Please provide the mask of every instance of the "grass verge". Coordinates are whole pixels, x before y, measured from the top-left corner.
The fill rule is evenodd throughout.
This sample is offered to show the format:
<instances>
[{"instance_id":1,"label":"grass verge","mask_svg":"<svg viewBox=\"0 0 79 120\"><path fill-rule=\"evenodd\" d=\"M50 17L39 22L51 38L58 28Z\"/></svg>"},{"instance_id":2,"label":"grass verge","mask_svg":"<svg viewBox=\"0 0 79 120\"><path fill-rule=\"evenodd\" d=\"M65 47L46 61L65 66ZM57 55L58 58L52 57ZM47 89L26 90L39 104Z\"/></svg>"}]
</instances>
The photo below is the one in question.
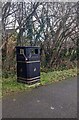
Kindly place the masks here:
<instances>
[{"instance_id":1,"label":"grass verge","mask_svg":"<svg viewBox=\"0 0 79 120\"><path fill-rule=\"evenodd\" d=\"M60 71L53 71L45 73L46 72L41 72L41 78L40 85L52 84L50 83L55 82L57 82L62 80L71 78L72 77L77 76L77 68L72 69ZM3 78L2 82L3 96L7 94L9 94L13 92L18 92L27 90L31 90L31 89L36 87L36 85L32 85L30 88L29 85L21 83L17 83L16 78L16 76L12 76L14 77L4 78Z\"/></svg>"}]
</instances>

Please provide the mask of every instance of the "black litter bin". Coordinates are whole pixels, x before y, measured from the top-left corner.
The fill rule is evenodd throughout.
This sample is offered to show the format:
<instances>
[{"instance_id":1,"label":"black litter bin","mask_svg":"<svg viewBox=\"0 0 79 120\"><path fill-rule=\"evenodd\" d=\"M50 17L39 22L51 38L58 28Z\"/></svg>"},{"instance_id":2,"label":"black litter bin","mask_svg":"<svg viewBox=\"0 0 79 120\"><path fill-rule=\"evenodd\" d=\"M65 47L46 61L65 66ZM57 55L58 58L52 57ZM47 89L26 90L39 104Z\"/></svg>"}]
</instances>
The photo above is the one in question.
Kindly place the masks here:
<instances>
[{"instance_id":1,"label":"black litter bin","mask_svg":"<svg viewBox=\"0 0 79 120\"><path fill-rule=\"evenodd\" d=\"M40 81L40 48L38 47L33 46L35 47L23 47L17 46L16 49L16 53L17 67L17 81L20 82L26 83L29 84L34 83Z\"/></svg>"}]
</instances>

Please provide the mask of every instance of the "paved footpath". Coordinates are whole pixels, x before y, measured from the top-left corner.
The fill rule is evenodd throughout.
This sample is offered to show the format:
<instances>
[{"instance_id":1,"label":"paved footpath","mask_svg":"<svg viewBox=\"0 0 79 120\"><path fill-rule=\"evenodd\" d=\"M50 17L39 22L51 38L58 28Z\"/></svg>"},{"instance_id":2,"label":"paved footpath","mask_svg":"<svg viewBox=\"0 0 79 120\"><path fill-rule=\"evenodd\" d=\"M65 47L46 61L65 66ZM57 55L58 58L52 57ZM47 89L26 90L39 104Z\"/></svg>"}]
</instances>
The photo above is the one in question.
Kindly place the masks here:
<instances>
[{"instance_id":1,"label":"paved footpath","mask_svg":"<svg viewBox=\"0 0 79 120\"><path fill-rule=\"evenodd\" d=\"M21 93L14 95L8 96L3 98L2 109L3 118L76 118L77 116L77 78L75 77L69 80L66 80L55 83L53 83L50 85L43 86L36 88L31 91L29 91Z\"/></svg>"}]
</instances>

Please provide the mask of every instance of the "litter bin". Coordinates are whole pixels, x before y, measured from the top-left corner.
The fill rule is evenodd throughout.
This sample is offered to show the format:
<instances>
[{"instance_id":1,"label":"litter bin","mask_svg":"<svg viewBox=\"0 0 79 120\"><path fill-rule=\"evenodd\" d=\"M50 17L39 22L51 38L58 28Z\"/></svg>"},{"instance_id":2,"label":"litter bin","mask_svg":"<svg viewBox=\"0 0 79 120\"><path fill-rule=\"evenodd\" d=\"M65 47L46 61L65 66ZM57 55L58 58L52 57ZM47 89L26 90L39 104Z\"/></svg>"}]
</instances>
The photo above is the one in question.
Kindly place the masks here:
<instances>
[{"instance_id":1,"label":"litter bin","mask_svg":"<svg viewBox=\"0 0 79 120\"><path fill-rule=\"evenodd\" d=\"M28 84L35 83L39 81L40 81L40 48L38 47L33 46L35 47L23 47L17 46L16 49L16 53L17 67L17 81L20 82L27 83Z\"/></svg>"}]
</instances>

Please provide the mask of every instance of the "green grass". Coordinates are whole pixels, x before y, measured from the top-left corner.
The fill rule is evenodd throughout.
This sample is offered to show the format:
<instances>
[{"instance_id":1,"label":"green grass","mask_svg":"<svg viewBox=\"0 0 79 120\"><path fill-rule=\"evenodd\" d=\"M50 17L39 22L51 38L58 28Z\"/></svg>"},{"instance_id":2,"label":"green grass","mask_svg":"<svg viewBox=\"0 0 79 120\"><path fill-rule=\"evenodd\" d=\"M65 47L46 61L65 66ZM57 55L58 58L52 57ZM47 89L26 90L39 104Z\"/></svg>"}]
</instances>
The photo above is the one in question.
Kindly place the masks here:
<instances>
[{"instance_id":1,"label":"green grass","mask_svg":"<svg viewBox=\"0 0 79 120\"><path fill-rule=\"evenodd\" d=\"M52 84L50 83L55 82L56 82L66 79L68 79L74 76L77 76L77 68L72 69L60 71L53 71L45 73L46 72L41 72L41 80L40 85ZM18 92L27 90L31 90L31 89L36 87L36 85L32 85L30 88L29 85L21 83L17 83L16 78L16 76L12 76L14 77L4 78L3 78L2 82L3 80L3 86L2 84L3 88L2 86L3 92L3 96L7 94L9 94L13 92Z\"/></svg>"},{"instance_id":2,"label":"green grass","mask_svg":"<svg viewBox=\"0 0 79 120\"><path fill-rule=\"evenodd\" d=\"M52 71L54 72L41 73L41 83L42 85L49 84L52 82L57 82L62 80L71 78L72 77L77 76L77 68L73 69L72 69L60 71Z\"/></svg>"}]
</instances>

